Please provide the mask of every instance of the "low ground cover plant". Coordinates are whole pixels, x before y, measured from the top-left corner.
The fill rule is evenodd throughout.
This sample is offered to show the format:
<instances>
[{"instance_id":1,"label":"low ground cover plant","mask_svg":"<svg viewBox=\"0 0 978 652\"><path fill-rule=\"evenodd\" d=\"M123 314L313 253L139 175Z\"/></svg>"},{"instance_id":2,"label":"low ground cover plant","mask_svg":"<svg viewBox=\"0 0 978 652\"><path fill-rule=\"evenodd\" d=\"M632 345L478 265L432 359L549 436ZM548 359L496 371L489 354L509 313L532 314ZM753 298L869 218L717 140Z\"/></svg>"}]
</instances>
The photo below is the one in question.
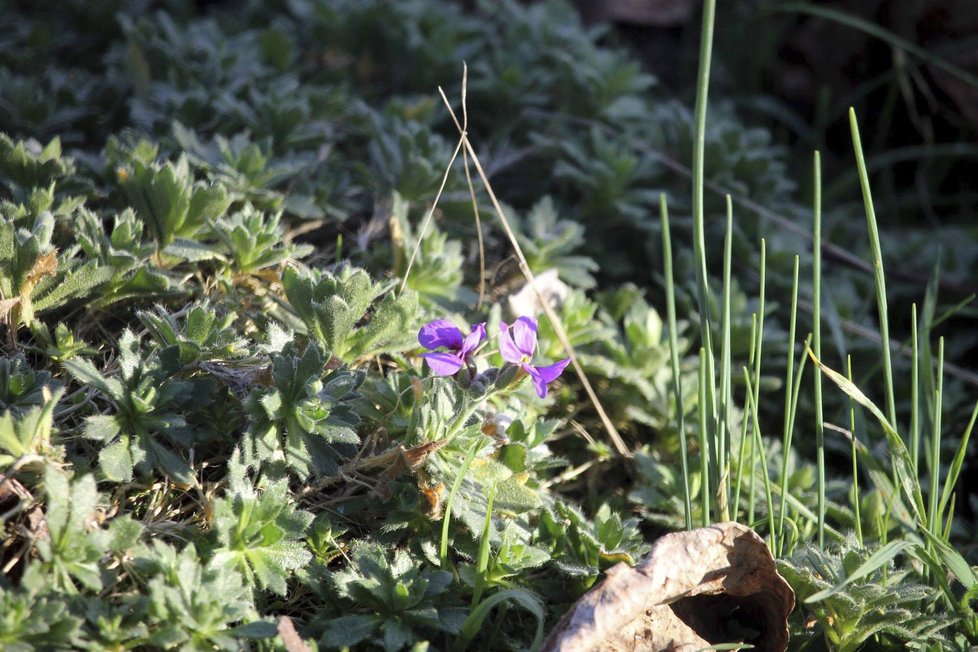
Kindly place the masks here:
<instances>
[{"instance_id":1,"label":"low ground cover plant","mask_svg":"<svg viewBox=\"0 0 978 652\"><path fill-rule=\"evenodd\" d=\"M846 282L876 295L882 347L840 335L851 304L821 309L821 212L817 156L813 207L801 205L768 132L743 126L728 105L708 109L702 80L695 112L659 91L637 63L558 3L482 5L468 14L450 3L310 0L208 7L77 0L56 10L24 2L0 30L0 641L2 649L285 649L278 618L287 615L310 647L321 649L519 649L536 646L566 608L616 562L635 563L657 533L733 518L763 533L801 603L791 621L796 649L965 649L978 642L971 509L957 498L975 415L949 418L969 386L944 378L945 343L933 336L943 314L934 283L913 317L907 358L892 355L882 250L855 115L852 122L875 275ZM766 239L756 215L733 215L738 196L815 225L808 250L777 233ZM855 377L846 355L877 361L883 373ZM523 270L537 275L547 303L527 291ZM813 294L811 321L798 308L800 288ZM670 170L688 160L694 191ZM760 282L738 281L733 271L755 270ZM710 2L705 7L704 44L712 35ZM706 179L734 194L703 193ZM801 283L801 252L811 283Z\"/></svg>"}]
</instances>

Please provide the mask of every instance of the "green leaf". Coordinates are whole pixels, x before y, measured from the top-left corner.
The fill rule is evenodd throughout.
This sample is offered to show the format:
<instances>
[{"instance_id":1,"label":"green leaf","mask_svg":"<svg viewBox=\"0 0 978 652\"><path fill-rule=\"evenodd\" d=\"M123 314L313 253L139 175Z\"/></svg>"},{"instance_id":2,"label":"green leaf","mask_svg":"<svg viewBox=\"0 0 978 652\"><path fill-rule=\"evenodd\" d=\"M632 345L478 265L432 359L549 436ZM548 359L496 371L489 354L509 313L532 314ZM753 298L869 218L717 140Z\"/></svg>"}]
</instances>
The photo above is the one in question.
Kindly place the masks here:
<instances>
[{"instance_id":1,"label":"green leaf","mask_svg":"<svg viewBox=\"0 0 978 652\"><path fill-rule=\"evenodd\" d=\"M319 642L322 647L339 648L353 646L372 636L384 621L383 616L365 615L347 615L332 619L325 626L324 633Z\"/></svg>"},{"instance_id":2,"label":"green leaf","mask_svg":"<svg viewBox=\"0 0 978 652\"><path fill-rule=\"evenodd\" d=\"M86 417L84 433L87 438L107 443L113 440L120 433L120 425L118 420L115 416L107 415L95 415Z\"/></svg>"},{"instance_id":3,"label":"green leaf","mask_svg":"<svg viewBox=\"0 0 978 652\"><path fill-rule=\"evenodd\" d=\"M219 545L211 562L218 567L235 568L242 572L249 582L280 595L286 594L286 581L292 572L308 563L312 557L304 542L305 533L313 518L313 514L295 509L284 481L271 483L260 496L246 479L242 479L233 485L228 495L216 501L214 505L214 533Z\"/></svg>"},{"instance_id":4,"label":"green leaf","mask_svg":"<svg viewBox=\"0 0 978 652\"><path fill-rule=\"evenodd\" d=\"M51 575L54 583L70 593L77 593L77 588L71 580L76 580L87 588L96 591L102 589L102 581L97 563L103 554L106 538L101 530L89 531L89 524L94 515L99 498L94 477L88 474L69 483L67 474L48 464L44 473L44 485L46 497L45 518L50 538L38 540L37 546L43 566Z\"/></svg>"},{"instance_id":5,"label":"green leaf","mask_svg":"<svg viewBox=\"0 0 978 652\"><path fill-rule=\"evenodd\" d=\"M104 377L89 360L81 358L63 361L63 367L78 381L84 385L89 385L116 401L124 400L124 393L122 385L117 379Z\"/></svg>"},{"instance_id":6,"label":"green leaf","mask_svg":"<svg viewBox=\"0 0 978 652\"><path fill-rule=\"evenodd\" d=\"M117 482L130 482L133 476L133 468L134 464L130 449L130 442L128 437L124 437L115 443L107 446L99 452L99 465L107 480Z\"/></svg>"}]
</instances>

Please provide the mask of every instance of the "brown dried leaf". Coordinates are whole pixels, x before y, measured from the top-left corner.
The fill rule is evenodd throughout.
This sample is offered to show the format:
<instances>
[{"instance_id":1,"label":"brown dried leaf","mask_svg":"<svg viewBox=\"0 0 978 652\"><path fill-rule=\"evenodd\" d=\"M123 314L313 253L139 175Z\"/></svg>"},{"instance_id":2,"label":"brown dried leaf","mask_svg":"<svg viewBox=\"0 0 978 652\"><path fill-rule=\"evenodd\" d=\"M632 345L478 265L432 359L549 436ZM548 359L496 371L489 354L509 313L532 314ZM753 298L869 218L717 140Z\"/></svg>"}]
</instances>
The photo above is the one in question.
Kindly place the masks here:
<instances>
[{"instance_id":1,"label":"brown dried leaf","mask_svg":"<svg viewBox=\"0 0 978 652\"><path fill-rule=\"evenodd\" d=\"M658 540L649 554L634 569L622 563L608 570L604 580L579 600L551 633L543 647L546 651L576 652L587 650L629 651L644 650L669 650L690 652L721 643L749 643L761 651L780 652L786 648L788 639L787 618L794 606L794 593L777 571L771 553L761 538L749 528L731 521L692 531L669 534Z\"/></svg>"},{"instance_id":2,"label":"brown dried leaf","mask_svg":"<svg viewBox=\"0 0 978 652\"><path fill-rule=\"evenodd\" d=\"M53 250L39 256L35 261L31 269L28 273L20 289L21 296L28 295L44 276L52 276L56 274L58 267L57 250Z\"/></svg>"}]
</instances>

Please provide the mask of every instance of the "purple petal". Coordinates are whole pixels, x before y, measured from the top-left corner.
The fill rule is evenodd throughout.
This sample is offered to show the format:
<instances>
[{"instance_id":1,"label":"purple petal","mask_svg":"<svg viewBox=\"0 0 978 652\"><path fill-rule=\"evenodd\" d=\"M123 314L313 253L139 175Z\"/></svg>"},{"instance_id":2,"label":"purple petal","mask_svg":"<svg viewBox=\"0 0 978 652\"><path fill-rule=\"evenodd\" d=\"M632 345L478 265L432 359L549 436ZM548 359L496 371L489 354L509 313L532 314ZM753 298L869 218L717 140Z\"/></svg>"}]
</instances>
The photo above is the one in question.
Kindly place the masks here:
<instances>
[{"instance_id":1,"label":"purple petal","mask_svg":"<svg viewBox=\"0 0 978 652\"><path fill-rule=\"evenodd\" d=\"M532 380L536 390L537 395L541 398L545 398L547 395L547 383L536 368L530 365L524 364L520 366L528 373Z\"/></svg>"},{"instance_id":2,"label":"purple petal","mask_svg":"<svg viewBox=\"0 0 978 652\"><path fill-rule=\"evenodd\" d=\"M418 336L419 343L426 348L433 349L443 346L452 350L459 350L463 342L463 336L459 328L455 326L452 322L442 319L438 319L424 325L420 330Z\"/></svg>"},{"instance_id":3,"label":"purple petal","mask_svg":"<svg viewBox=\"0 0 978 652\"><path fill-rule=\"evenodd\" d=\"M466 358L468 354L475 350L483 340L487 337L484 323L479 324L473 325L472 332L464 338L459 353L460 357Z\"/></svg>"},{"instance_id":4,"label":"purple petal","mask_svg":"<svg viewBox=\"0 0 978 652\"><path fill-rule=\"evenodd\" d=\"M523 353L518 348L514 342L512 335L506 323L500 322L499 349L500 353L504 360L511 363L520 363L523 357Z\"/></svg>"},{"instance_id":5,"label":"purple petal","mask_svg":"<svg viewBox=\"0 0 978 652\"><path fill-rule=\"evenodd\" d=\"M513 334L513 338L517 348L525 355L532 356L536 348L537 340L537 323L535 319L528 317L520 317L512 326Z\"/></svg>"},{"instance_id":6,"label":"purple petal","mask_svg":"<svg viewBox=\"0 0 978 652\"><path fill-rule=\"evenodd\" d=\"M450 353L434 352L421 355L427 362L429 367L434 374L440 376L451 376L458 372L464 365L463 361L455 354Z\"/></svg>"},{"instance_id":7,"label":"purple petal","mask_svg":"<svg viewBox=\"0 0 978 652\"><path fill-rule=\"evenodd\" d=\"M535 368L537 372L546 383L552 382L558 378L570 362L570 359L568 358L548 366Z\"/></svg>"}]
</instances>

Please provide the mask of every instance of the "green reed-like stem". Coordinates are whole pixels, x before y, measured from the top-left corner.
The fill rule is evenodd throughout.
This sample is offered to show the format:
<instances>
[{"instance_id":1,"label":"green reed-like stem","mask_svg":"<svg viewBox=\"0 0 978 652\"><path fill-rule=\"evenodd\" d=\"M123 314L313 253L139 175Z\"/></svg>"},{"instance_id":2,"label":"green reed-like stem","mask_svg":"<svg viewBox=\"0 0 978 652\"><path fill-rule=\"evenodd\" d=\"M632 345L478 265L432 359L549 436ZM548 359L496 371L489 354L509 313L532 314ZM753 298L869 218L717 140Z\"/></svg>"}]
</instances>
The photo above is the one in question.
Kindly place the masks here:
<instances>
[{"instance_id":1,"label":"green reed-like stem","mask_svg":"<svg viewBox=\"0 0 978 652\"><path fill-rule=\"evenodd\" d=\"M707 380L707 354L705 348L701 347L699 353L698 396L699 436L700 454L701 490L702 513L701 518L701 524L704 528L711 523L710 513L711 488L710 475L710 445L707 430L707 410L708 390L706 386Z\"/></svg>"},{"instance_id":2,"label":"green reed-like stem","mask_svg":"<svg viewBox=\"0 0 978 652\"><path fill-rule=\"evenodd\" d=\"M850 395L848 400L849 404L849 416L851 443L852 465L853 503L856 537L861 547L864 543L861 520L861 505L858 475L858 466L856 432L855 407L855 402ZM853 382L852 364L851 355L847 355L847 374L850 382ZM818 373L816 375L822 375Z\"/></svg>"},{"instance_id":3,"label":"green reed-like stem","mask_svg":"<svg viewBox=\"0 0 978 652\"><path fill-rule=\"evenodd\" d=\"M919 347L917 306L914 302L911 309L912 316L911 327L912 350L911 361L911 414L910 437L910 451L914 474L919 475L920 418L919 387L919 358L920 354Z\"/></svg>"},{"instance_id":4,"label":"green reed-like stem","mask_svg":"<svg viewBox=\"0 0 978 652\"><path fill-rule=\"evenodd\" d=\"M816 357L821 361L821 229L821 171L820 154L817 150L814 154L814 188L813 269L813 344ZM825 461L822 393L822 378L820 373L814 373L814 380L817 488L817 525L818 531L817 540L819 549L824 547L825 520Z\"/></svg>"},{"instance_id":5,"label":"green reed-like stem","mask_svg":"<svg viewBox=\"0 0 978 652\"><path fill-rule=\"evenodd\" d=\"M672 252L667 200L664 192L660 197L660 214L661 218L668 330L669 334L670 358L680 442L680 458L683 481L683 497L685 524L687 530L693 529L687 440L678 349L678 339L675 300L675 286L673 272Z\"/></svg>"},{"instance_id":6,"label":"green reed-like stem","mask_svg":"<svg viewBox=\"0 0 978 652\"><path fill-rule=\"evenodd\" d=\"M732 401L731 383L732 377L730 346L731 314L730 306L731 300L731 275L733 212L731 195L726 195L726 214L727 220L724 247L721 337L720 394L720 406L716 431L716 444L718 464L717 511L720 519L725 522L730 519L727 486L729 482L730 456L730 409Z\"/></svg>"},{"instance_id":7,"label":"green reed-like stem","mask_svg":"<svg viewBox=\"0 0 978 652\"><path fill-rule=\"evenodd\" d=\"M940 337L938 348L938 365L934 403L934 409L933 426L930 438L929 473L930 479L929 487L928 526L929 531L936 537L940 537L942 524L939 512L939 484L941 468L940 459L943 386L944 343L944 338Z\"/></svg>"},{"instance_id":8,"label":"green reed-like stem","mask_svg":"<svg viewBox=\"0 0 978 652\"><path fill-rule=\"evenodd\" d=\"M712 387L701 398L707 399L711 418L708 427L716 424L717 410L715 391L715 366L712 339L704 223L704 180L705 136L716 0L704 0L695 109L694 113L695 131L693 152L692 187L693 200L692 209L695 268L698 296L697 294L701 336L701 344L705 350L706 378Z\"/></svg>"},{"instance_id":9,"label":"green reed-like stem","mask_svg":"<svg viewBox=\"0 0 978 652\"><path fill-rule=\"evenodd\" d=\"M787 489L788 475L787 470L793 424L791 420L791 398L794 375L794 355L797 319L797 310L800 260L796 254L794 261L793 274L792 297L789 332L789 343L785 387L785 398L783 428L781 482L781 503L779 509L778 532L779 552L783 542L786 511Z\"/></svg>"},{"instance_id":10,"label":"green reed-like stem","mask_svg":"<svg viewBox=\"0 0 978 652\"><path fill-rule=\"evenodd\" d=\"M749 421L746 415L741 421L741 428L737 466L737 474L736 485L734 491L734 503L733 510L734 518L739 517L739 504L742 491L742 483L745 473L745 469L744 465L746 460L748 425ZM758 320L757 313L753 313L751 317L752 321L751 332L751 344L749 358L749 364L753 365L755 362L757 338Z\"/></svg>"},{"instance_id":11,"label":"green reed-like stem","mask_svg":"<svg viewBox=\"0 0 978 652\"><path fill-rule=\"evenodd\" d=\"M776 533L774 508L767 459L762 453L762 466L767 512L769 533L768 544L772 551L778 550L780 545L776 540ZM753 398L752 385L748 369L744 366L743 371L746 388L746 393L751 420L753 437L757 449L763 452L763 443L758 418L757 408Z\"/></svg>"}]
</instances>

